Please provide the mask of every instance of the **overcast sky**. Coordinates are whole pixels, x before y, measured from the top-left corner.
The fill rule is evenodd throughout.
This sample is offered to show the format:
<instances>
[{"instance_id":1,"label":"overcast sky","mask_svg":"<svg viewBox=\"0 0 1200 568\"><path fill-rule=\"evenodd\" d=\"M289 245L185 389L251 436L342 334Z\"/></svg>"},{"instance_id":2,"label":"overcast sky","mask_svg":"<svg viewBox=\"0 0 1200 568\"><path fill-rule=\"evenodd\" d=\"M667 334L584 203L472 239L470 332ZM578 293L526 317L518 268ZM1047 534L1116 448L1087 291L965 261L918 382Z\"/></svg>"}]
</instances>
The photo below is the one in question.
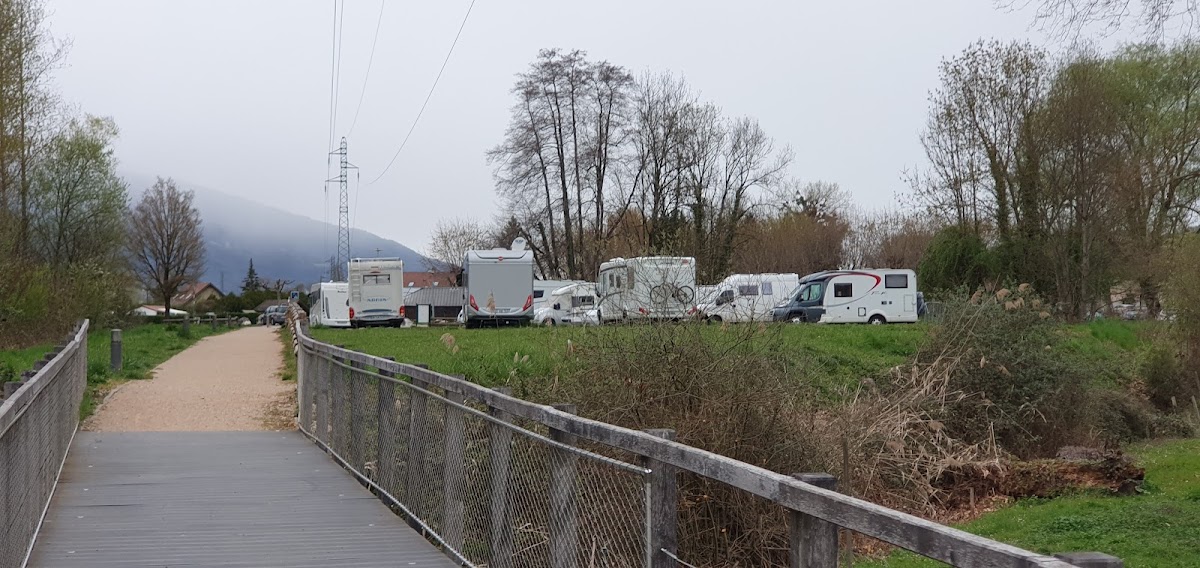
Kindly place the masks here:
<instances>
[{"instance_id":1,"label":"overcast sky","mask_svg":"<svg viewBox=\"0 0 1200 568\"><path fill-rule=\"evenodd\" d=\"M380 3L374 0L351 0L345 5L337 136L348 135L351 162L360 166L362 178L353 225L422 250L438 217L462 216L489 219L498 205L485 152L500 141L509 117L513 76L527 67L541 47L577 48L632 70L670 70L681 74L707 99L731 114L755 116L769 134L796 150L791 174L802 179L838 182L865 208L887 207L904 188L900 171L924 162L917 136L926 118L926 94L937 84L937 64L980 38L1022 38L1055 49L1043 33L1031 28L1032 13L998 11L991 0L743 1L680 0L569 2L558 0L478 0L439 86L408 145L386 177L371 186L398 147L428 91L470 0L388 1L361 112L353 131L348 133L361 93ZM168 176L242 196L321 220L336 222L336 195L325 198L330 99L332 0L195 1L62 0L50 2L52 32L73 42L65 67L56 75L64 98L89 113L114 117L123 132L116 149L125 171Z\"/></svg>"}]
</instances>

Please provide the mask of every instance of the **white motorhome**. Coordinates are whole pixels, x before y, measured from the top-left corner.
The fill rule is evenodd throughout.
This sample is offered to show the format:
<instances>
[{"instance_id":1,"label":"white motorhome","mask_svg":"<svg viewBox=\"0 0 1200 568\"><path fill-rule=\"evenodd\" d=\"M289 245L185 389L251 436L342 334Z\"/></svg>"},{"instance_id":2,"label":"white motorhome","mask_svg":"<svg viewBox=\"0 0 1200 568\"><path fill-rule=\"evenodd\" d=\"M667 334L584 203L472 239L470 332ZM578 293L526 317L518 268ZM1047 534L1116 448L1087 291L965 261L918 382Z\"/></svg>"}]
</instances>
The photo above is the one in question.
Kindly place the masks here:
<instances>
[{"instance_id":1,"label":"white motorhome","mask_svg":"<svg viewBox=\"0 0 1200 568\"><path fill-rule=\"evenodd\" d=\"M800 279L796 273L765 273L763 274L736 274L728 276L717 287L715 294L708 301L697 305L697 312L701 317L714 322L731 322L736 323L762 321L772 321L774 307L785 299L799 285Z\"/></svg>"},{"instance_id":2,"label":"white motorhome","mask_svg":"<svg viewBox=\"0 0 1200 568\"><path fill-rule=\"evenodd\" d=\"M466 304L463 309L463 323L469 328L485 325L518 325L530 322L533 314L533 250L527 250L525 240L517 237L509 249L473 250L466 253L463 265L463 284L466 289Z\"/></svg>"},{"instance_id":3,"label":"white motorhome","mask_svg":"<svg viewBox=\"0 0 1200 568\"><path fill-rule=\"evenodd\" d=\"M403 261L398 258L355 258L348 261L349 299L349 318L352 327L381 326L399 326L405 324Z\"/></svg>"},{"instance_id":4,"label":"white motorhome","mask_svg":"<svg viewBox=\"0 0 1200 568\"><path fill-rule=\"evenodd\" d=\"M534 314L534 322L541 325L582 325L586 323L586 314L595 307L596 288L594 283L581 282L561 287L545 296L546 300L543 306L535 309Z\"/></svg>"},{"instance_id":5,"label":"white motorhome","mask_svg":"<svg viewBox=\"0 0 1200 568\"><path fill-rule=\"evenodd\" d=\"M311 285L309 292L309 323L314 326L339 327L350 327L349 304L349 293L348 282L324 282Z\"/></svg>"},{"instance_id":6,"label":"white motorhome","mask_svg":"<svg viewBox=\"0 0 1200 568\"><path fill-rule=\"evenodd\" d=\"M918 297L916 275L912 270L902 269L824 271L803 277L797 289L773 310L773 320L780 321L835 323L869 323L873 324L914 322L918 321Z\"/></svg>"},{"instance_id":7,"label":"white motorhome","mask_svg":"<svg viewBox=\"0 0 1200 568\"><path fill-rule=\"evenodd\" d=\"M651 320L676 320L690 317L695 307L696 290L695 259L690 257L638 257L629 259L617 258L601 264L596 286L598 318L601 323L622 320L646 319Z\"/></svg>"},{"instance_id":8,"label":"white motorhome","mask_svg":"<svg viewBox=\"0 0 1200 568\"><path fill-rule=\"evenodd\" d=\"M533 284L534 310L548 306L548 299L550 294L557 289L574 284L585 283L581 280L547 280L535 279Z\"/></svg>"}]
</instances>

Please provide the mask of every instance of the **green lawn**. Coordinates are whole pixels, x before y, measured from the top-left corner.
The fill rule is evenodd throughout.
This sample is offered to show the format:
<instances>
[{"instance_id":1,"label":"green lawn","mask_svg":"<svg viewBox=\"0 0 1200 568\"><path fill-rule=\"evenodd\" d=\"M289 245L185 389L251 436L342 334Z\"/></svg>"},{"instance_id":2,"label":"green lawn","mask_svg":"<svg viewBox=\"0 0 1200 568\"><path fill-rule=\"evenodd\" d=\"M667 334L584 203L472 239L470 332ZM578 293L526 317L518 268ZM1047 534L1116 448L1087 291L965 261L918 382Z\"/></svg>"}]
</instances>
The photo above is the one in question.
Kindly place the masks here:
<instances>
[{"instance_id":1,"label":"green lawn","mask_svg":"<svg viewBox=\"0 0 1200 568\"><path fill-rule=\"evenodd\" d=\"M598 331L594 328L532 327L497 329L465 329L454 327L397 329L387 328L349 329L313 328L312 335L319 340L380 356L392 356L401 362L427 364L434 370L448 374L464 375L471 380L486 385L504 384L513 378L551 378L567 371L580 362L568 356L568 341L579 347L597 339L597 333L610 333L613 327ZM778 328L778 340L784 355L797 361L803 360L807 369L818 369L822 376L811 379L832 384L847 384L903 362L917 350L925 333L925 325L857 326L821 326L785 325ZM704 333L720 333L720 326L708 326ZM454 337L451 346L441 338L445 335Z\"/></svg>"},{"instance_id":2,"label":"green lawn","mask_svg":"<svg viewBox=\"0 0 1200 568\"><path fill-rule=\"evenodd\" d=\"M94 329L88 333L88 388L81 407L81 417L89 416L93 411L97 392L113 381L149 378L152 369L202 338L213 334L226 332L227 328L220 327L214 332L208 324L192 325L190 337L183 337L179 325L147 324L123 330L123 369L115 374L110 369L111 329ZM51 349L52 345L43 345L20 350L0 351L0 381L10 368L18 379L22 372L29 369Z\"/></svg>"},{"instance_id":3,"label":"green lawn","mask_svg":"<svg viewBox=\"0 0 1200 568\"><path fill-rule=\"evenodd\" d=\"M1158 567L1192 568L1200 565L1200 439L1190 439L1140 445L1129 449L1147 470L1145 494L1130 497L1084 494L1048 500L1024 500L960 527L964 530L1041 553L1076 551L1099 551L1122 558L1127 568ZM859 565L895 568L914 568L943 564L902 552L882 561L863 563Z\"/></svg>"}]
</instances>

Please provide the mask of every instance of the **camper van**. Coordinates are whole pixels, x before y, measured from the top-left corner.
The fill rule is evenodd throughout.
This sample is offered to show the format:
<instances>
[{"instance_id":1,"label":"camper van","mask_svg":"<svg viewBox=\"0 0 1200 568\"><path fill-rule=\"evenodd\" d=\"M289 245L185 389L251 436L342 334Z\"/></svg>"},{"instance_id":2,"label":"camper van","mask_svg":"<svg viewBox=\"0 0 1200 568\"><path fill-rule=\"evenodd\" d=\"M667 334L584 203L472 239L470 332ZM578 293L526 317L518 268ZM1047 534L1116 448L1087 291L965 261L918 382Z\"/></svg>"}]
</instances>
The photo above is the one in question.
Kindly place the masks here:
<instances>
[{"instance_id":1,"label":"camper van","mask_svg":"<svg viewBox=\"0 0 1200 568\"><path fill-rule=\"evenodd\" d=\"M586 281L578 280L547 280L535 279L533 286L533 294L534 302L533 307L535 311L549 305L548 300L551 293L556 290L573 284L584 283Z\"/></svg>"},{"instance_id":2,"label":"camper van","mask_svg":"<svg viewBox=\"0 0 1200 568\"><path fill-rule=\"evenodd\" d=\"M339 327L350 327L349 304L349 295L348 282L323 282L311 286L309 292L309 323L314 326Z\"/></svg>"},{"instance_id":3,"label":"camper van","mask_svg":"<svg viewBox=\"0 0 1200 568\"><path fill-rule=\"evenodd\" d=\"M546 301L542 307L535 309L533 321L538 324L550 326L557 325L582 325L586 323L586 314L595 307L595 299L596 293L595 284L583 282L567 285L552 291L545 296Z\"/></svg>"},{"instance_id":4,"label":"camper van","mask_svg":"<svg viewBox=\"0 0 1200 568\"><path fill-rule=\"evenodd\" d=\"M773 319L777 321L832 323L868 323L875 324L913 322L918 321L917 286L915 273L911 270L898 269L894 270L841 270L820 272L803 277L796 290L773 310Z\"/></svg>"},{"instance_id":5,"label":"camper van","mask_svg":"<svg viewBox=\"0 0 1200 568\"><path fill-rule=\"evenodd\" d=\"M349 296L349 319L352 327L380 326L399 326L405 323L403 261L397 258L356 258L350 260L348 264Z\"/></svg>"},{"instance_id":6,"label":"camper van","mask_svg":"<svg viewBox=\"0 0 1200 568\"><path fill-rule=\"evenodd\" d=\"M772 320L774 307L786 298L788 293L795 290L801 280L796 273L779 274L775 273L766 274L738 274L730 275L718 285L715 295L697 306L698 315L708 321L741 323Z\"/></svg>"},{"instance_id":7,"label":"camper van","mask_svg":"<svg viewBox=\"0 0 1200 568\"><path fill-rule=\"evenodd\" d=\"M466 289L466 304L463 309L463 323L469 328L479 327L483 325L518 325L530 322L533 314L533 251L527 250L524 238L516 238L509 249L474 250L467 252L464 259L463 284Z\"/></svg>"},{"instance_id":8,"label":"camper van","mask_svg":"<svg viewBox=\"0 0 1200 568\"><path fill-rule=\"evenodd\" d=\"M629 259L617 258L601 264L596 285L598 318L601 323L622 320L646 319L651 320L675 320L690 317L695 307L696 290L695 259L690 257L638 257Z\"/></svg>"}]
</instances>

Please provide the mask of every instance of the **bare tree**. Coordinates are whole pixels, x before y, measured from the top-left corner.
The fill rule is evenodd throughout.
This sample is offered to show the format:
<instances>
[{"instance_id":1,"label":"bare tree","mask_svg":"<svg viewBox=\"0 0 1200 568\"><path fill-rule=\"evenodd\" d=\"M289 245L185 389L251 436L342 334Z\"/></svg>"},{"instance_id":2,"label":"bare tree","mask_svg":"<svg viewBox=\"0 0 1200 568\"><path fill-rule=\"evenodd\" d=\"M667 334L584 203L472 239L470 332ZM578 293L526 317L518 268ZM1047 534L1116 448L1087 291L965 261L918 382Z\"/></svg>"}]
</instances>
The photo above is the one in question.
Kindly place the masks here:
<instances>
[{"instance_id":1,"label":"bare tree","mask_svg":"<svg viewBox=\"0 0 1200 568\"><path fill-rule=\"evenodd\" d=\"M203 272L205 256L201 216L193 204L193 191L179 190L172 179L159 177L154 185L148 189L134 210L130 230L130 253L136 271L145 286L163 299L166 314L170 313L172 297L185 285L198 279Z\"/></svg>"},{"instance_id":2,"label":"bare tree","mask_svg":"<svg viewBox=\"0 0 1200 568\"><path fill-rule=\"evenodd\" d=\"M452 219L442 219L437 222L427 249L427 257L441 264L441 268L450 267L456 272L460 272L465 255L470 250L489 248L491 239L488 231L480 222L466 218L454 218ZM428 266L431 270L440 267Z\"/></svg>"},{"instance_id":3,"label":"bare tree","mask_svg":"<svg viewBox=\"0 0 1200 568\"><path fill-rule=\"evenodd\" d=\"M1163 36L1167 31L1168 24L1175 22L1188 31L1193 30L1200 19L1200 4L1193 0L1035 0L1032 4L1038 8L1035 17L1044 29L1062 37L1077 37L1085 28L1095 25L1102 26L1110 32L1128 27L1131 21L1149 37ZM1019 9L1031 5L1030 0L997 0L996 4L1003 9Z\"/></svg>"}]
</instances>

